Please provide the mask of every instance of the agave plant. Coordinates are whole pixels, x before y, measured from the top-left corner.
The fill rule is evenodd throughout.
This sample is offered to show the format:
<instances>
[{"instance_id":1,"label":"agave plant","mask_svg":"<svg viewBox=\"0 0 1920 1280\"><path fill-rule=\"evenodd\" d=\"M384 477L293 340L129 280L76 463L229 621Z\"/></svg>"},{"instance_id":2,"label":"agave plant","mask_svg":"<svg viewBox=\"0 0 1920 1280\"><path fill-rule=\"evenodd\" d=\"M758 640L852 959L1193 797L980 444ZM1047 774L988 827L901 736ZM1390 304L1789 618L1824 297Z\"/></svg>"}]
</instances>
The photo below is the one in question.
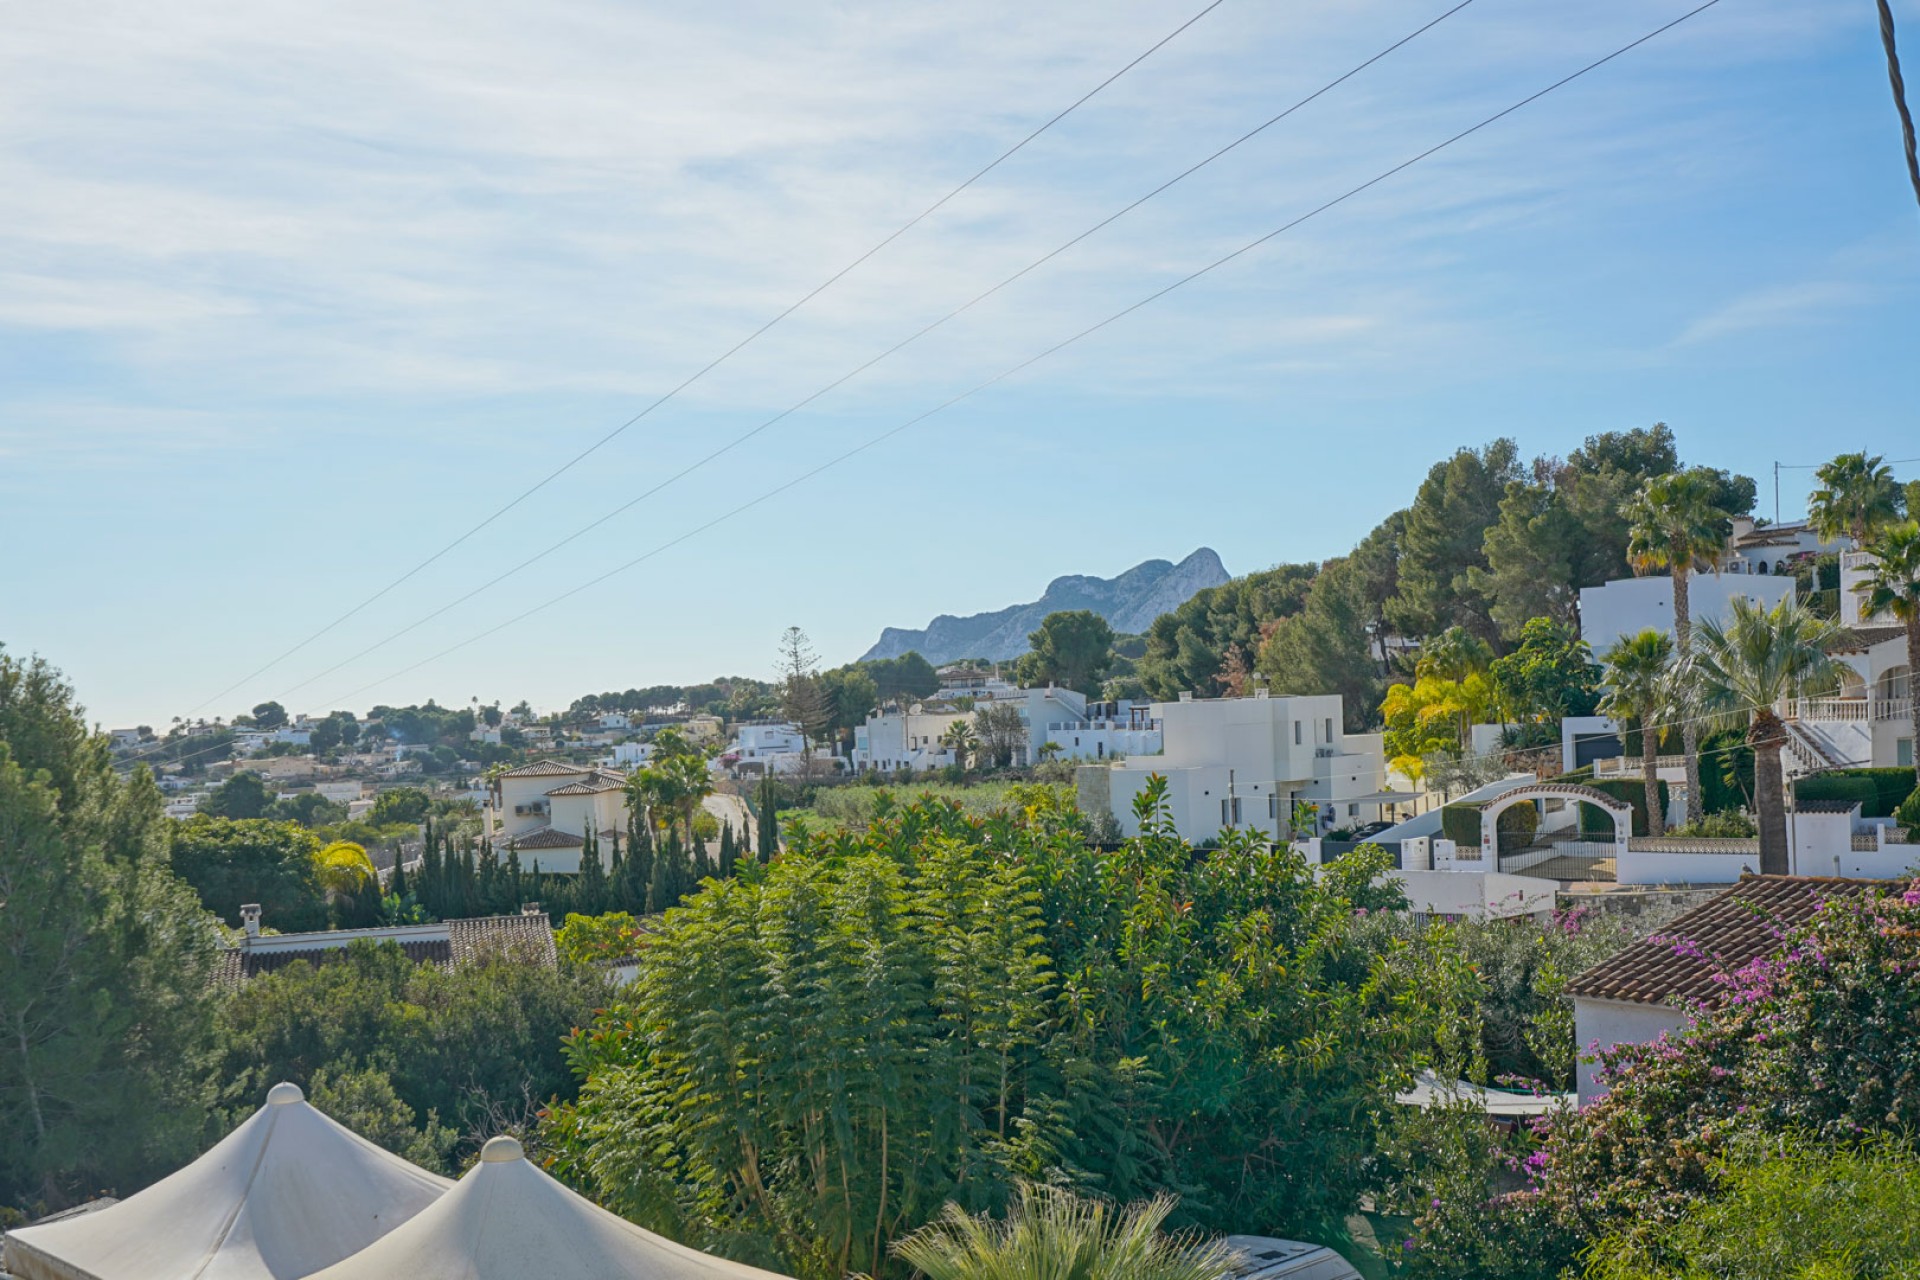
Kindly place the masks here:
<instances>
[{"instance_id":1,"label":"agave plant","mask_svg":"<svg viewBox=\"0 0 1920 1280\"><path fill-rule=\"evenodd\" d=\"M1159 1230L1177 1201L1167 1194L1124 1207L1057 1188L1022 1183L1004 1221L970 1214L950 1202L939 1219L896 1243L893 1252L931 1280L1189 1280L1222 1280L1234 1255L1224 1244L1170 1236Z\"/></svg>"}]
</instances>

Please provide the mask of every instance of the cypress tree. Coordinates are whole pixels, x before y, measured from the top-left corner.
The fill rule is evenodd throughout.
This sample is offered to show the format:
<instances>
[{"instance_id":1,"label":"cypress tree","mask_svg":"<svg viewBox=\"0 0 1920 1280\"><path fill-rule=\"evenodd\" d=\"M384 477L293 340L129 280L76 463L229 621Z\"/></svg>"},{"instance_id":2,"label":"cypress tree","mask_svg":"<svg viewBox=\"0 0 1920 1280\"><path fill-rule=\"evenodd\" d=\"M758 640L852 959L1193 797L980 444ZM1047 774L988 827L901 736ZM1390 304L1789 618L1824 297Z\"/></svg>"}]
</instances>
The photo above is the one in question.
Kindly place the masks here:
<instances>
[{"instance_id":1,"label":"cypress tree","mask_svg":"<svg viewBox=\"0 0 1920 1280\"><path fill-rule=\"evenodd\" d=\"M407 876L404 868L406 852L403 846L396 848L395 861L388 883L387 891L404 906L408 891Z\"/></svg>"},{"instance_id":2,"label":"cypress tree","mask_svg":"<svg viewBox=\"0 0 1920 1280\"><path fill-rule=\"evenodd\" d=\"M605 911L606 880L600 859L597 834L590 827L586 833L580 863L580 868L575 885L575 909L586 915L599 915Z\"/></svg>"},{"instance_id":3,"label":"cypress tree","mask_svg":"<svg viewBox=\"0 0 1920 1280\"><path fill-rule=\"evenodd\" d=\"M733 831L730 821L723 823L720 835L718 873L724 879L732 876L737 855L735 847Z\"/></svg>"},{"instance_id":4,"label":"cypress tree","mask_svg":"<svg viewBox=\"0 0 1920 1280\"><path fill-rule=\"evenodd\" d=\"M423 844L422 863L415 892L418 900L427 914L436 919L443 918L440 876L440 858L437 843L430 839Z\"/></svg>"},{"instance_id":5,"label":"cypress tree","mask_svg":"<svg viewBox=\"0 0 1920 1280\"><path fill-rule=\"evenodd\" d=\"M523 874L515 845L510 841L505 867L506 897L510 903L509 912L517 913L525 900L523 892Z\"/></svg>"}]
</instances>

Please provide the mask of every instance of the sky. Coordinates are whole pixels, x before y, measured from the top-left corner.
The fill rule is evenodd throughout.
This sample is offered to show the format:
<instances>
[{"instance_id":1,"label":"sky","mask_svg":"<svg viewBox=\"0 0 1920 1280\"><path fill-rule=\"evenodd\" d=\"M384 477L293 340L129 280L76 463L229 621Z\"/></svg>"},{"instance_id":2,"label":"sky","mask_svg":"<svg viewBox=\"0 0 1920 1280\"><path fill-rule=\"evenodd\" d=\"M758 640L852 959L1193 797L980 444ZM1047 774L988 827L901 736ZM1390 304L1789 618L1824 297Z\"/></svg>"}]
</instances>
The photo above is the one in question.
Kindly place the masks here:
<instances>
[{"instance_id":1,"label":"sky","mask_svg":"<svg viewBox=\"0 0 1920 1280\"><path fill-rule=\"evenodd\" d=\"M1435 460L1506 435L1531 454L1566 455L1592 432L1669 422L1686 459L1754 474L1772 516L1772 473L1856 448L1915 458L1920 213L1906 179L1872 6L1812 0L1730 0L1051 355L1036 356L1689 10L1688 0L1480 0L1000 292L701 466L701 462L1445 11L1453 0L1228 0L772 329L451 550L423 562L711 362L1202 9L1206 0L942 4L610 3L15 0L0 71L0 644L59 665L104 726L239 713L270 697L299 712L474 698L560 707L583 692L773 672L779 632L798 624L828 664L855 659L882 629L1034 599L1057 574L1102 574L1211 545L1234 573L1341 554L1410 495ZM1810 472L1783 472L1781 515L1802 510ZM1920 1L1894 10L1920 68Z\"/></svg>"}]
</instances>

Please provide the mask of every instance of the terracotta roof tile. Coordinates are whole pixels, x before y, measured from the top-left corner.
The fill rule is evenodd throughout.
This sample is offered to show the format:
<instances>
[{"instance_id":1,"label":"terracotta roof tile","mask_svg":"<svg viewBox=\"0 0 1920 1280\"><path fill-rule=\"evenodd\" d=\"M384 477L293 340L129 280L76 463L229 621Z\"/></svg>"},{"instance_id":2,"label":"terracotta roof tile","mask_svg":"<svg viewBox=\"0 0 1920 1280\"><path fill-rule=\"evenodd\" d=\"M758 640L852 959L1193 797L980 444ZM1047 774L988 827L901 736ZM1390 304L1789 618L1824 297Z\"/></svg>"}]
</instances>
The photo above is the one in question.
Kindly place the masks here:
<instances>
[{"instance_id":1,"label":"terracotta roof tile","mask_svg":"<svg viewBox=\"0 0 1920 1280\"><path fill-rule=\"evenodd\" d=\"M1869 624L1848 628L1841 628L1839 635L1829 647L1829 653L1862 653L1889 640L1904 637L1906 628L1899 624Z\"/></svg>"},{"instance_id":2,"label":"terracotta roof tile","mask_svg":"<svg viewBox=\"0 0 1920 1280\"><path fill-rule=\"evenodd\" d=\"M584 846L583 838L549 827L543 827L524 835L511 838L510 843L519 850L542 849L580 848Z\"/></svg>"},{"instance_id":3,"label":"terracotta roof tile","mask_svg":"<svg viewBox=\"0 0 1920 1280\"><path fill-rule=\"evenodd\" d=\"M573 776L592 772L585 767L571 765L552 759L544 759L504 771L499 777Z\"/></svg>"},{"instance_id":4,"label":"terracotta roof tile","mask_svg":"<svg viewBox=\"0 0 1920 1280\"><path fill-rule=\"evenodd\" d=\"M1677 918L1658 934L1634 943L1576 977L1566 988L1570 995L1632 1003L1655 1004L1692 999L1713 1003L1725 990L1713 979L1717 972L1734 970L1780 949L1783 934L1807 923L1827 899L1860 894L1883 886L1883 882L1808 876L1748 876L1723 893ZM1692 958L1681 950L1702 952L1708 960Z\"/></svg>"}]
</instances>

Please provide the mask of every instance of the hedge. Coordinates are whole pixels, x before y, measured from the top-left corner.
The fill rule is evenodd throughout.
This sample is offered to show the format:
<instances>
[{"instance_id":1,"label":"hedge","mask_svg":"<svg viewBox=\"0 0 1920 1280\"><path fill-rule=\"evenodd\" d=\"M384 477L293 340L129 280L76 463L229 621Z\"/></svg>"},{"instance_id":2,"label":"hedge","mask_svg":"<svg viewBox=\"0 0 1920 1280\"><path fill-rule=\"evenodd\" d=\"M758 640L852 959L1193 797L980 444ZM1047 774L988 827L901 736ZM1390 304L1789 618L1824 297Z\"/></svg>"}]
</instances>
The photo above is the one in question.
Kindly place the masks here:
<instances>
[{"instance_id":1,"label":"hedge","mask_svg":"<svg viewBox=\"0 0 1920 1280\"><path fill-rule=\"evenodd\" d=\"M1649 830L1646 810L1644 781L1638 778L1597 780L1584 784L1632 806L1632 835L1645 836ZM1581 832L1611 840L1615 834L1612 816L1596 806L1581 802ZM1664 816L1669 804L1669 787L1663 779L1657 782L1659 803Z\"/></svg>"},{"instance_id":2,"label":"hedge","mask_svg":"<svg viewBox=\"0 0 1920 1280\"><path fill-rule=\"evenodd\" d=\"M1455 803L1442 808L1442 836L1460 845L1478 846L1481 842L1483 809L1479 804ZM1540 817L1533 802L1523 801L1514 804L1501 813L1497 823L1499 833L1504 836L1516 834L1529 837L1537 830Z\"/></svg>"},{"instance_id":3,"label":"hedge","mask_svg":"<svg viewBox=\"0 0 1920 1280\"><path fill-rule=\"evenodd\" d=\"M1480 806L1473 804L1453 803L1442 807L1442 837L1461 845L1478 845L1481 837Z\"/></svg>"},{"instance_id":4,"label":"hedge","mask_svg":"<svg viewBox=\"0 0 1920 1280\"><path fill-rule=\"evenodd\" d=\"M1817 801L1833 801L1860 802L1864 817L1890 817L1915 787L1915 774L1910 768L1861 768L1827 772L1795 780L1795 804Z\"/></svg>"}]
</instances>

